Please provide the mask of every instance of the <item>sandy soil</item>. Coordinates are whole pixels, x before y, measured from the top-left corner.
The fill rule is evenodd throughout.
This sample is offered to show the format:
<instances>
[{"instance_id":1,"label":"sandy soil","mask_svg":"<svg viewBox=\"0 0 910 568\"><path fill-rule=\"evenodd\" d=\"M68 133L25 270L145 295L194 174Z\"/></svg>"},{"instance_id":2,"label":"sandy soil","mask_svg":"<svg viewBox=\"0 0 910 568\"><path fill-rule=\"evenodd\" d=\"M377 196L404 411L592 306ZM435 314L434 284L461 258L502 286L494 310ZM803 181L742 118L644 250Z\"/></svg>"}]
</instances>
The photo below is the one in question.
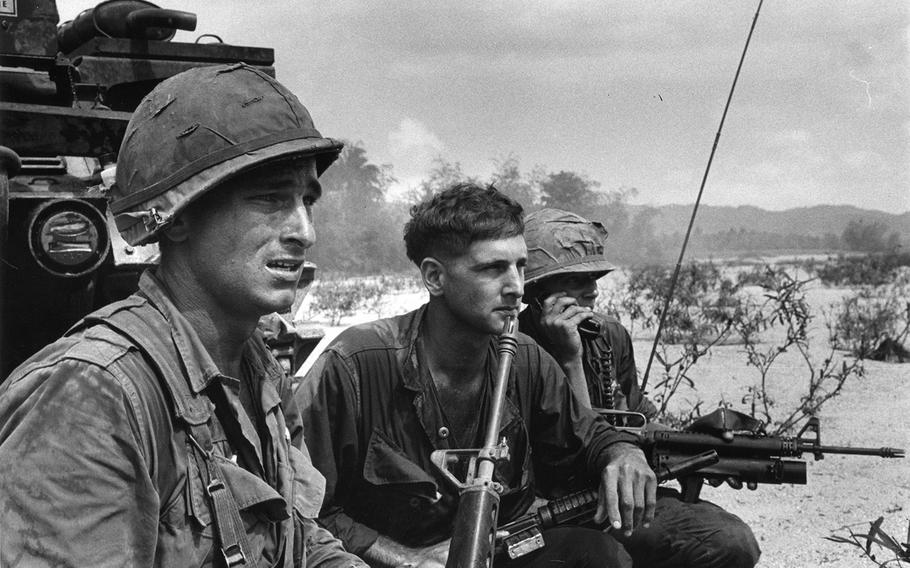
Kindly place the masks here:
<instances>
[{"instance_id":1,"label":"sandy soil","mask_svg":"<svg viewBox=\"0 0 910 568\"><path fill-rule=\"evenodd\" d=\"M872 520L884 516L883 528L900 542L910 542L910 463L905 459L842 455L829 455L818 461L805 454L808 472L806 485L760 485L756 491L706 487L701 496L738 515L751 526L762 547L761 568L797 568L801 567L856 568L875 565L859 548L824 539L833 534L848 536L849 532L866 533ZM864 361L865 376L847 382L839 396L827 402L819 414L821 444L836 446L910 448L910 365ZM747 365L741 347L731 345L715 348L710 358L698 362L695 373L698 391L680 391L674 401L677 408L684 407L696 400L704 400L703 410L708 413L721 399L744 411L741 401L747 387L757 381L757 371ZM789 353L772 368L770 388L780 409L794 409L807 390L808 373L800 357ZM810 334L813 358L816 364L827 354L827 337L821 312L850 291L817 287L809 288L807 298L815 315ZM635 340L635 349L639 368L643 371L651 345L651 341ZM894 559L890 552L879 549L878 560ZM845 354L836 353L835 361Z\"/></svg>"},{"instance_id":2,"label":"sandy soil","mask_svg":"<svg viewBox=\"0 0 910 568\"><path fill-rule=\"evenodd\" d=\"M705 486L701 496L738 515L751 526L763 550L760 568L857 568L877 566L855 547L826 540L832 534L847 536L850 529L859 533L867 531L869 522L883 515L883 529L903 543L910 540L910 461L873 457L830 455L817 462L807 455L808 481L806 485L761 485L754 491ZM822 444L832 445L910 448L910 364L896 364L867 361L865 377L847 384L839 397L828 402L820 412ZM702 399L704 412L710 411L721 399L731 402L733 407L745 410L740 403L748 385L756 381L757 375L746 363L741 348L731 345L716 348L711 357L701 360L695 370L698 390L678 392L674 405L680 409ZM805 392L806 372L798 357L784 357L772 373L772 389L780 408L791 408ZM426 299L423 292L412 292L391 296L385 300L381 312L384 317L419 306ZM848 291L815 288L808 296L814 312L818 314ZM822 358L826 353L822 320L819 314L813 334L813 352ZM635 347L639 370L643 371L651 345L647 338L636 338ZM345 320L344 325L375 319L376 313L356 315ZM326 341L334 336L342 327L326 328ZM879 549L879 562L894 556Z\"/></svg>"},{"instance_id":3,"label":"sandy soil","mask_svg":"<svg viewBox=\"0 0 910 568\"><path fill-rule=\"evenodd\" d=\"M819 462L807 455L808 480L806 485L762 485L755 491L705 487L701 496L738 515L751 526L763 550L761 568L787 568L806 567L852 568L876 565L862 556L859 548L826 540L830 534L848 535L847 527L858 533L867 531L869 521L884 515L883 529L902 542L906 541L910 511L910 464L905 460L858 456L829 455ZM829 402L820 413L822 443L830 445L910 447L910 400L907 388L910 384L910 365L866 362L866 375L862 380L846 385L841 396ZM722 351L712 358L709 367L724 367L731 354ZM730 381L720 377L720 369L711 369L702 376L703 380ZM893 557L884 553L879 560Z\"/></svg>"}]
</instances>

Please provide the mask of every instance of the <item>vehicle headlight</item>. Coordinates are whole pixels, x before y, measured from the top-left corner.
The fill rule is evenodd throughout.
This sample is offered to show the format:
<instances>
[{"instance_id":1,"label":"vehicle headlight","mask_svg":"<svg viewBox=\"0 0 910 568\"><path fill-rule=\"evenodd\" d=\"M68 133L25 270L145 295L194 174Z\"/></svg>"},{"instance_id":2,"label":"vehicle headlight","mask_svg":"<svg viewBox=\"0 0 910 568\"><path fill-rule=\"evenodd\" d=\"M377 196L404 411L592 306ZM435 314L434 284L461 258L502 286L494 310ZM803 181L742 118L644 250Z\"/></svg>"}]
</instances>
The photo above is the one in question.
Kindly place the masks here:
<instances>
[{"instance_id":1,"label":"vehicle headlight","mask_svg":"<svg viewBox=\"0 0 910 568\"><path fill-rule=\"evenodd\" d=\"M104 260L110 248L110 242L103 214L89 202L78 200L56 200L44 204L35 211L29 226L29 247L36 261L42 268L55 275L65 277L78 277L95 270Z\"/></svg>"}]
</instances>

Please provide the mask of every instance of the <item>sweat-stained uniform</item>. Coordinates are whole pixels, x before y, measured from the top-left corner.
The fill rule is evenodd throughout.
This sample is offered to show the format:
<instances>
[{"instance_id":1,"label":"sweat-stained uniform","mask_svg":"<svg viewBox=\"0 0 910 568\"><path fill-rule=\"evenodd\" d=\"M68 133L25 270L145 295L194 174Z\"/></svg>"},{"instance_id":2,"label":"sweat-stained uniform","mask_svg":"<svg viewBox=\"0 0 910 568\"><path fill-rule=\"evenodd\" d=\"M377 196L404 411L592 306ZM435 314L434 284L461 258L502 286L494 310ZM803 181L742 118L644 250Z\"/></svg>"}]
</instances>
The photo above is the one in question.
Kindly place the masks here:
<instances>
[{"instance_id":1,"label":"sweat-stained uniform","mask_svg":"<svg viewBox=\"0 0 910 568\"><path fill-rule=\"evenodd\" d=\"M349 328L339 335L325 350L307 374L297 393L313 463L326 476L326 496L319 521L343 541L348 550L362 554L381 533L405 545L416 547L433 544L451 536L459 492L442 478L430 461L431 451L456 447L425 365L420 364L418 337L426 306L407 314ZM608 460L606 448L617 441L634 441L634 437L613 430L601 417L577 404L557 363L527 337L520 333L508 384L507 401L500 433L508 442L510 460L497 468L497 480L504 485L499 514L501 524L527 511L537 492L546 494L570 477L597 480ZM488 348L476 356L485 359L487 383L481 406L477 409L478 431L476 440L462 441L460 447L476 448L482 445L489 414L498 362L495 338L491 338Z\"/></svg>"},{"instance_id":2,"label":"sweat-stained uniform","mask_svg":"<svg viewBox=\"0 0 910 568\"><path fill-rule=\"evenodd\" d=\"M141 278L138 294L90 315L66 335L25 362L0 385L0 566L211 566L222 552L218 544L232 539L243 543L247 566L365 567L313 520L321 503L325 480L313 467L302 443L302 426L288 380L257 334L248 340L242 355L243 380L221 374L187 320L178 312L154 274L148 272ZM239 516L236 526L216 515L231 510L225 499L233 499ZM216 529L239 528L236 538L216 534ZM222 505L213 505L208 491L219 497Z\"/></svg>"},{"instance_id":3,"label":"sweat-stained uniform","mask_svg":"<svg viewBox=\"0 0 910 568\"><path fill-rule=\"evenodd\" d=\"M758 562L760 551L751 529L738 517L709 502L685 503L680 500L679 492L660 486L654 520L648 529L637 529L630 538L617 537L632 557L636 567L665 568L688 566L699 568L750 568ZM624 398L624 404L614 404L613 408L643 413L650 421L656 417L657 409L649 399L642 395L638 381L632 341L628 332L616 318L597 313L600 329L599 342L583 335L583 364L588 391L594 408L608 406L606 392L612 387L614 403ZM553 348L539 325L540 311L529 306L519 314L519 330L535 339L549 353ZM598 362L605 363L601 372L595 372Z\"/></svg>"}]
</instances>

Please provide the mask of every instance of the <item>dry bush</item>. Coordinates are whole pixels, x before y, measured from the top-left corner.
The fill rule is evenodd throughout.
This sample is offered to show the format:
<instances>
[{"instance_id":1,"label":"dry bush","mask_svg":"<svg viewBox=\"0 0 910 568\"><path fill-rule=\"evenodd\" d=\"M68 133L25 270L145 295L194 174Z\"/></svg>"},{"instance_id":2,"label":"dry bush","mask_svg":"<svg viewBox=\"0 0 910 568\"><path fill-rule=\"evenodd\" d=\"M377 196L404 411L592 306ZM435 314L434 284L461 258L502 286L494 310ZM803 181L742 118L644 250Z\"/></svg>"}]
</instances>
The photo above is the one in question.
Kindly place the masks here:
<instances>
[{"instance_id":1,"label":"dry bush","mask_svg":"<svg viewBox=\"0 0 910 568\"><path fill-rule=\"evenodd\" d=\"M832 345L820 360L810 350L808 331L814 317L805 298L805 289L811 278L799 279L785 268L765 265L743 274L734 283L716 263L693 263L680 272L676 291L670 304L654 357L657 363L649 395L658 407L661 421L669 425L682 425L701 415L702 400L689 401L688 406L671 412L671 401L683 387L696 392L698 382L696 364L711 353L716 346L736 342L740 345L747 364L757 375L757 379L740 402L749 414L765 423L770 434L781 434L798 428L827 401L838 395L846 381L863 375L862 360L837 363ZM655 329L670 286L671 272L668 267L648 267L631 272L624 288L604 304L624 310L630 319L647 329ZM805 376L805 392L792 407L778 403L770 379L780 358L787 353L797 354ZM719 400L716 405L732 407L731 401ZM788 368L789 381L798 380Z\"/></svg>"},{"instance_id":2,"label":"dry bush","mask_svg":"<svg viewBox=\"0 0 910 568\"><path fill-rule=\"evenodd\" d=\"M743 349L750 367L758 373L758 381L750 387L742 402L749 405L751 416L762 420L768 427L769 433L775 435L785 433L798 428L809 418L816 415L824 403L839 395L846 381L852 378L861 378L864 373L862 359L836 362L834 346L829 346L820 361L811 351L809 337L809 327L814 318L806 298L806 285L813 279L797 279L784 268L765 266L765 278L760 280L761 300L744 302L743 316L734 324L743 343ZM803 370L802 375L806 380L804 393L795 407L781 408L776 401L770 381L773 368L785 353L797 353Z\"/></svg>"},{"instance_id":3,"label":"dry bush","mask_svg":"<svg viewBox=\"0 0 910 568\"><path fill-rule=\"evenodd\" d=\"M876 565L883 568L888 566L899 567L906 566L910 561L910 523L908 523L907 540L902 543L882 528L884 517L879 517L875 520L868 523L869 527L867 532L857 532L850 526L840 528L847 535L833 534L825 538L834 542L855 546L861 550L864 557Z\"/></svg>"},{"instance_id":4,"label":"dry bush","mask_svg":"<svg viewBox=\"0 0 910 568\"><path fill-rule=\"evenodd\" d=\"M910 332L910 269L904 268L894 272L894 277L887 283L875 286L862 286L856 294L843 299L840 304L831 306L834 317L829 329L831 340L835 347L847 350L856 357L870 358L883 343L889 340L894 344L899 360L902 347Z\"/></svg>"},{"instance_id":5,"label":"dry bush","mask_svg":"<svg viewBox=\"0 0 910 568\"><path fill-rule=\"evenodd\" d=\"M383 311L390 297L399 294L415 292L421 288L419 280L412 275L392 274L364 277L348 277L335 273L325 273L316 279L308 292L309 312L311 316L320 316L328 320L332 326L339 326L344 319L366 312L373 314L377 318L383 317Z\"/></svg>"},{"instance_id":6,"label":"dry bush","mask_svg":"<svg viewBox=\"0 0 910 568\"><path fill-rule=\"evenodd\" d=\"M815 272L821 282L827 286L876 286L885 285L895 280L899 272L910 266L910 253L876 253L872 254L834 257L820 263L814 262L807 263L805 269Z\"/></svg>"},{"instance_id":7,"label":"dry bush","mask_svg":"<svg viewBox=\"0 0 910 568\"><path fill-rule=\"evenodd\" d=\"M310 313L325 315L332 326L338 326L344 318L365 310L374 312L380 304L385 293L383 285L374 281L359 279L348 279L331 277L317 279L309 292L310 298Z\"/></svg>"}]
</instances>

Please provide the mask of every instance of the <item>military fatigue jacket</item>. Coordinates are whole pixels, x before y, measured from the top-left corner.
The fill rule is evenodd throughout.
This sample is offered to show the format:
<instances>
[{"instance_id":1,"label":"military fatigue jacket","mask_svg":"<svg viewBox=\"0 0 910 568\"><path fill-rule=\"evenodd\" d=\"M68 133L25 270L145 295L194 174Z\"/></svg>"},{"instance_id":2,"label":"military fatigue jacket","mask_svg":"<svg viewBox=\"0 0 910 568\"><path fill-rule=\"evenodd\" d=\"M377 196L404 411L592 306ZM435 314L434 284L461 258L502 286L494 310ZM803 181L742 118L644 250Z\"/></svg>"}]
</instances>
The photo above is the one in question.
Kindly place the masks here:
<instances>
[{"instance_id":1,"label":"military fatigue jacket","mask_svg":"<svg viewBox=\"0 0 910 568\"><path fill-rule=\"evenodd\" d=\"M430 461L432 450L453 448L453 437L428 373L420 367L417 344L426 306L411 313L346 329L326 348L304 379L297 394L303 414L307 441L315 466L326 476L327 486L320 522L342 540L347 549L359 554L370 547L380 533L408 546L426 546L451 536L459 492L440 475ZM571 477L591 483L607 463L606 446L619 441L634 441L634 437L614 431L599 415L582 407L571 394L564 375L557 363L529 338L520 333L508 384L506 405L500 433L508 441L509 461L497 467L496 479L506 487L500 502L499 520L504 523L527 511L537 491L545 494ZM498 361L494 337L486 351L476 354L486 360L487 389L483 402L477 410L480 445L488 422Z\"/></svg>"},{"instance_id":2,"label":"military fatigue jacket","mask_svg":"<svg viewBox=\"0 0 910 568\"><path fill-rule=\"evenodd\" d=\"M0 564L4 566L209 566L218 553L214 516L199 458L186 429L176 420L170 395L193 397L218 390L226 408L223 415L209 417L212 454L238 507L249 548L248 566L292 566L365 566L360 560L344 551L339 542L313 522L321 502L324 480L312 466L302 442L302 425L286 377L258 336L251 337L243 352L243 379L222 376L187 320L178 312L155 277L147 271L140 283L140 293L123 301L147 322L147 332L165 340L162 345L176 346L172 353L142 352L133 341L105 325L88 325L48 346L16 369L0 387ZM184 395L169 393L155 369L169 356L185 376L172 379L185 382Z\"/></svg>"},{"instance_id":3,"label":"military fatigue jacket","mask_svg":"<svg viewBox=\"0 0 910 568\"><path fill-rule=\"evenodd\" d=\"M642 413L650 420L656 416L657 410L653 403L641 393L639 385L632 341L629 332L615 317L597 313L597 319L600 324L600 337L604 342L583 341L584 352L583 365L588 391L594 407L603 406L597 402L603 400L604 377L597 374L593 369L592 360L597 359L608 361L610 368L606 371L612 374L611 381L615 383L615 400L624 399L626 408L620 408ZM549 353L553 352L552 342L548 341L539 323L540 312L535 308L530 306L519 314L519 330L532 338Z\"/></svg>"}]
</instances>

